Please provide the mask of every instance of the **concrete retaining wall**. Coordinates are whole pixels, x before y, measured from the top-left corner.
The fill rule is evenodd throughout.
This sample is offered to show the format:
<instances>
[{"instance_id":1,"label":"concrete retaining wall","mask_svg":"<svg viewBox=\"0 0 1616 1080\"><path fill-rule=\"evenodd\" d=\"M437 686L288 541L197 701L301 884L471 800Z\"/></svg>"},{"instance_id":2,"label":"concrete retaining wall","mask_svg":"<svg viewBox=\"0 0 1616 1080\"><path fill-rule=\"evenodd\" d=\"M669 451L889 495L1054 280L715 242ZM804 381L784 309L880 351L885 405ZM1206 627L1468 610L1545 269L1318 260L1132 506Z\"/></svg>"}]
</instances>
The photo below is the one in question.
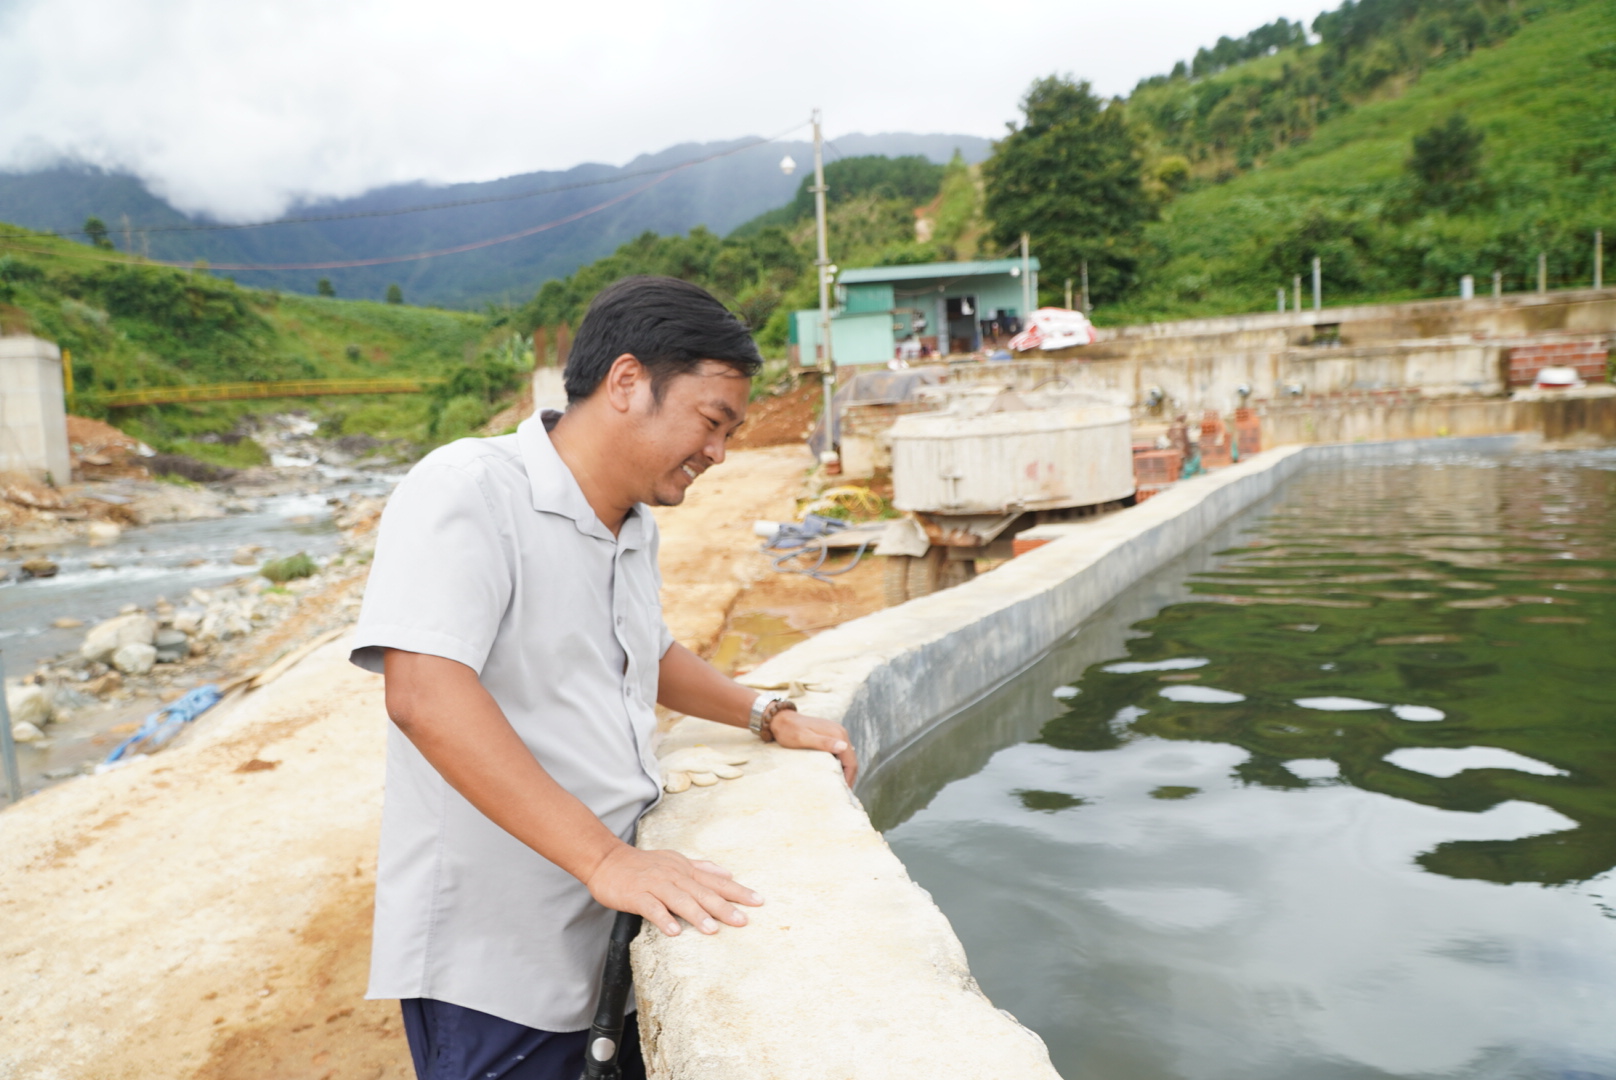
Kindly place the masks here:
<instances>
[{"instance_id":1,"label":"concrete retaining wall","mask_svg":"<svg viewBox=\"0 0 1616 1080\"><path fill-rule=\"evenodd\" d=\"M671 796L642 822L639 843L716 861L767 898L748 927L708 937L689 931L672 940L647 929L633 948L642 1037L653 1076L661 1080L918 1077L981 1080L1055 1076L1041 1042L986 999L971 978L959 940L928 895L914 884L845 786L829 755L764 746L736 729L685 718L669 734L664 751L702 744L748 754L741 778ZM959 587L861 618L803 642L751 673L748 684L788 691L808 713L839 719L851 730L865 766L861 785L940 721L1020 673L1131 584L1179 556L1221 524L1270 495L1308 463L1362 457L1393 458L1419 454L1428 443L1287 447L1177 486L1141 506L1073 527L1070 534ZM1439 447L1498 445L1506 439L1442 440Z\"/></svg>"},{"instance_id":2,"label":"concrete retaining wall","mask_svg":"<svg viewBox=\"0 0 1616 1080\"><path fill-rule=\"evenodd\" d=\"M0 336L0 472L21 472L36 480L50 480L60 485L72 480L67 436L61 353L54 343L30 336Z\"/></svg>"}]
</instances>

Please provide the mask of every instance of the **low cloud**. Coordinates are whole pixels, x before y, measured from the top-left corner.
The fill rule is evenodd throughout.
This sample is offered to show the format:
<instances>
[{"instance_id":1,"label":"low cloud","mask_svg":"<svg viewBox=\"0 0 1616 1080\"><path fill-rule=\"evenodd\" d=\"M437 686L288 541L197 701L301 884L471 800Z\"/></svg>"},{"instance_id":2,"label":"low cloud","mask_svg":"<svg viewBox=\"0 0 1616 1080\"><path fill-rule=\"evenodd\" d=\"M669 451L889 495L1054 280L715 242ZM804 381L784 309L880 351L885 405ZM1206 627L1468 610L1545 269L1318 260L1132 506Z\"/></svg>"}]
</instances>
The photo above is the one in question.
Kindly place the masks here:
<instances>
[{"instance_id":1,"label":"low cloud","mask_svg":"<svg viewBox=\"0 0 1616 1080\"><path fill-rule=\"evenodd\" d=\"M1282 12L1248 0L1212 5L1166 0L1106 6L1027 0L959 7L903 0L877 5L831 0L811 20L799 6L698 0L678 5L639 0L589 5L462 0L455 3L283 0L262 5L188 0L0 0L0 169L28 170L67 160L131 172L183 210L233 221L275 216L296 203L353 195L388 182L477 180L592 161L619 163L677 143L779 133L822 105L830 132L946 131L998 137L1029 82L1053 71L1089 78L1105 93L1120 93L1223 34L1238 35L1280 14L1311 19L1311 3Z\"/></svg>"}]
</instances>

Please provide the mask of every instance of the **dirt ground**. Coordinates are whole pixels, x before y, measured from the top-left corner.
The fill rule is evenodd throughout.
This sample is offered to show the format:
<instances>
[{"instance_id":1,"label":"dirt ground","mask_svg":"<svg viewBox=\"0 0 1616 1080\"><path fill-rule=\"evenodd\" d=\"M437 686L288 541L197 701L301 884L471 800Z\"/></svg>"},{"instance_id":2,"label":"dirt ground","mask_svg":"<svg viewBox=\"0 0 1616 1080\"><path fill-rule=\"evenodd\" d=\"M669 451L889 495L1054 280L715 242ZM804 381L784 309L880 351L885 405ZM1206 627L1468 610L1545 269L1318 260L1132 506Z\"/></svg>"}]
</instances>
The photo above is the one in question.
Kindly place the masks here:
<instances>
[{"instance_id":1,"label":"dirt ground","mask_svg":"<svg viewBox=\"0 0 1616 1080\"><path fill-rule=\"evenodd\" d=\"M319 650L275 682L206 717L172 749L108 774L63 783L0 813L0 1080L371 1080L412 1075L395 1003L363 1001L382 782L383 711L380 679L349 666L341 638ZM677 636L732 669L744 669L795 640L879 606L880 580L874 558L830 582L773 572L750 531L753 520L789 518L808 462L800 445L737 452L694 486L685 506L658 511L666 615ZM346 598L332 595L321 614L341 612Z\"/></svg>"},{"instance_id":2,"label":"dirt ground","mask_svg":"<svg viewBox=\"0 0 1616 1080\"><path fill-rule=\"evenodd\" d=\"M731 440L735 449L750 449L786 445L802 446L807 433L813 426L821 398L821 384L815 376L800 376L795 386L787 388L783 393L761 397L749 406L747 420Z\"/></svg>"}]
</instances>

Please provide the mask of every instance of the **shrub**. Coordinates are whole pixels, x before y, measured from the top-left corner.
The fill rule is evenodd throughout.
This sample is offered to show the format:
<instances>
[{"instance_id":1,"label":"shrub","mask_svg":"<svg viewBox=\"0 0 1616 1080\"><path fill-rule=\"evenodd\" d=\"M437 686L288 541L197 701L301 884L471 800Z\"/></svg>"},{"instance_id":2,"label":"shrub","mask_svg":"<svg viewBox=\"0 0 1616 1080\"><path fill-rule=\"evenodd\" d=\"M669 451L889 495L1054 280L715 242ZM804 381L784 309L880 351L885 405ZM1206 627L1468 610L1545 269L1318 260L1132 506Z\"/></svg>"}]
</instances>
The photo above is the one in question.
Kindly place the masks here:
<instances>
[{"instance_id":1,"label":"shrub","mask_svg":"<svg viewBox=\"0 0 1616 1080\"><path fill-rule=\"evenodd\" d=\"M462 395L451 399L445 404L438 420L435 434L440 441L450 441L471 435L489 418L489 407L480 396Z\"/></svg>"},{"instance_id":2,"label":"shrub","mask_svg":"<svg viewBox=\"0 0 1616 1080\"><path fill-rule=\"evenodd\" d=\"M318 566L306 553L300 552L282 559L266 561L260 569L260 575L274 583L279 584L292 580L310 577L318 572Z\"/></svg>"}]
</instances>

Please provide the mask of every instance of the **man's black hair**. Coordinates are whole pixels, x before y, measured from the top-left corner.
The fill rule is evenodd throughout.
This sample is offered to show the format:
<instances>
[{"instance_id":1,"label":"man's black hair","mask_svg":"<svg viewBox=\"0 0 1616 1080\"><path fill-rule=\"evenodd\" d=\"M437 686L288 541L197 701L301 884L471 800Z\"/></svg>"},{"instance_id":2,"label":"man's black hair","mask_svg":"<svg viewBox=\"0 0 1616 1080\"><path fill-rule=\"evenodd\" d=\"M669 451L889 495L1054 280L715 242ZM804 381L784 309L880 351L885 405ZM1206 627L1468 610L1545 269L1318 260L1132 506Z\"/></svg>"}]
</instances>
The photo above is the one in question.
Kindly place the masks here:
<instances>
[{"instance_id":1,"label":"man's black hair","mask_svg":"<svg viewBox=\"0 0 1616 1080\"><path fill-rule=\"evenodd\" d=\"M650 372L654 399L660 403L668 381L675 375L692 372L705 360L718 361L751 378L762 367L762 359L746 326L707 291L694 284L674 278L657 276L631 276L615 282L595 296L580 326L565 367L564 381L569 403L579 403L593 394L619 356L630 353Z\"/></svg>"}]
</instances>

